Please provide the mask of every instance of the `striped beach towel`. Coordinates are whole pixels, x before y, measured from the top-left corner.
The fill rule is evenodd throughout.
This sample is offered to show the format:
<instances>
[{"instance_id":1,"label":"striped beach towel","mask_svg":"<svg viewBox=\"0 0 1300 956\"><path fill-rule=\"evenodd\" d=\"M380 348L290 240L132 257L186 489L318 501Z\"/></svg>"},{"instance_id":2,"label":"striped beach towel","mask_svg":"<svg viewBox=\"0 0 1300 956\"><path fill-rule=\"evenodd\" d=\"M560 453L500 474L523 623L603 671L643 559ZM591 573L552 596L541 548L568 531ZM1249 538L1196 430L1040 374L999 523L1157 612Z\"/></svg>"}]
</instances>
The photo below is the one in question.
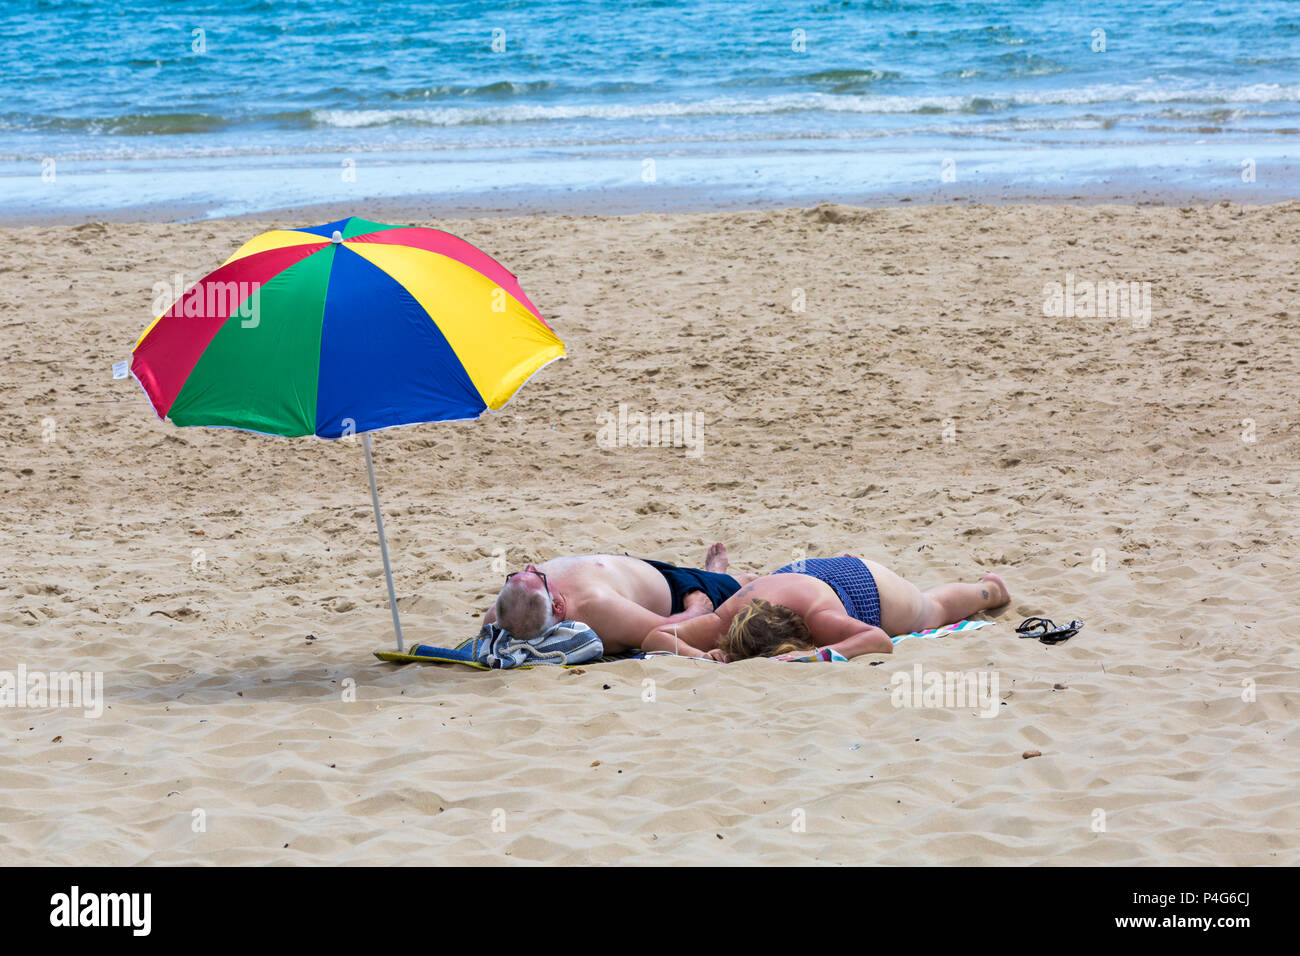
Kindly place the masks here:
<instances>
[{"instance_id":1,"label":"striped beach towel","mask_svg":"<svg viewBox=\"0 0 1300 956\"><path fill-rule=\"evenodd\" d=\"M895 644L910 638L929 638L942 637L955 632L973 630L994 624L995 622L987 621L963 620L959 622L936 628L894 636L890 639Z\"/></svg>"},{"instance_id":2,"label":"striped beach towel","mask_svg":"<svg viewBox=\"0 0 1300 956\"><path fill-rule=\"evenodd\" d=\"M968 631L991 625L996 622L964 620L959 622L940 627L891 637L891 641L895 644L910 638L935 638L962 631ZM849 659L825 646L789 660L800 662L826 661L831 662L845 661Z\"/></svg>"},{"instance_id":3,"label":"striped beach towel","mask_svg":"<svg viewBox=\"0 0 1300 956\"><path fill-rule=\"evenodd\" d=\"M847 661L848 658L828 647L821 647L797 656L784 659L790 662L834 662Z\"/></svg>"},{"instance_id":4,"label":"striped beach towel","mask_svg":"<svg viewBox=\"0 0 1300 956\"><path fill-rule=\"evenodd\" d=\"M540 637L531 641L521 641L495 624L485 624L476 636L450 648L424 644L417 644L404 653L386 651L374 653L381 660L396 663L455 663L482 670L516 668L529 668L540 665L574 666L585 663L595 663L643 656L639 652L623 655L605 655L603 645L595 632L580 622L567 621L558 623Z\"/></svg>"}]
</instances>

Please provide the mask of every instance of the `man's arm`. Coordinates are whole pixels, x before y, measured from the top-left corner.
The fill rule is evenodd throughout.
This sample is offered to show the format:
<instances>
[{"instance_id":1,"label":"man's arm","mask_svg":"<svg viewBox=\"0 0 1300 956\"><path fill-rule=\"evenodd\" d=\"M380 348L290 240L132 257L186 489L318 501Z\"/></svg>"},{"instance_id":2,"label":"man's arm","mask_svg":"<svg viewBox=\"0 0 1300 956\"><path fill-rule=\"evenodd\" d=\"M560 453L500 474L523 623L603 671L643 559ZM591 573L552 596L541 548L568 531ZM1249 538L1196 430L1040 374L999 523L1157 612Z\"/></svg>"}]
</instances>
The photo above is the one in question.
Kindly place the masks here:
<instances>
[{"instance_id":1,"label":"man's arm","mask_svg":"<svg viewBox=\"0 0 1300 956\"><path fill-rule=\"evenodd\" d=\"M709 657L708 653L700 650L687 642L681 639L679 635L674 633L675 628L670 625L665 627L656 629L643 637L640 648L645 651L664 651L685 657Z\"/></svg>"},{"instance_id":2,"label":"man's arm","mask_svg":"<svg viewBox=\"0 0 1300 956\"><path fill-rule=\"evenodd\" d=\"M663 627L670 629L684 616L678 615L668 618L656 614L612 590L601 589L582 596L575 604L577 611L573 616L585 623L600 637L607 651L613 653L644 646L642 641L650 632ZM678 628L684 628L686 624L678 624ZM696 610L696 621L700 612Z\"/></svg>"},{"instance_id":3,"label":"man's arm","mask_svg":"<svg viewBox=\"0 0 1300 956\"><path fill-rule=\"evenodd\" d=\"M704 656L707 651L715 647L718 639L725 631L727 625L717 612L701 615L681 624L666 624L657 626L640 640L640 646L645 650L668 651L691 657Z\"/></svg>"},{"instance_id":4,"label":"man's arm","mask_svg":"<svg viewBox=\"0 0 1300 956\"><path fill-rule=\"evenodd\" d=\"M679 624L714 612L713 603L703 591L691 591L684 597L684 611L660 619L663 625Z\"/></svg>"},{"instance_id":5,"label":"man's arm","mask_svg":"<svg viewBox=\"0 0 1300 956\"><path fill-rule=\"evenodd\" d=\"M828 647L849 658L866 654L885 654L892 653L893 644L888 634L880 628L855 620L840 610L825 608L812 613L805 620L814 641L818 646Z\"/></svg>"}]
</instances>

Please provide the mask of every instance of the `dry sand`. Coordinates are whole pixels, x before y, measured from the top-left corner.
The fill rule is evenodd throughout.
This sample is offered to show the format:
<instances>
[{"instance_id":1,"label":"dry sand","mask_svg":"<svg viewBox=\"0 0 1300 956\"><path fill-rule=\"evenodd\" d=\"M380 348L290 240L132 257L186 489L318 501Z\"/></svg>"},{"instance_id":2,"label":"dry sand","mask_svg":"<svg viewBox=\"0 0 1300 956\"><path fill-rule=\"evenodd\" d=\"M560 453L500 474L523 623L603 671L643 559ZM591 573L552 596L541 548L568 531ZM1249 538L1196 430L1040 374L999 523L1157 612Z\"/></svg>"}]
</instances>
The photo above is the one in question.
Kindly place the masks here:
<instances>
[{"instance_id":1,"label":"dry sand","mask_svg":"<svg viewBox=\"0 0 1300 956\"><path fill-rule=\"evenodd\" d=\"M0 710L0 864L501 863L1297 864L1300 686L1296 615L1300 203L1250 208L1225 204L1198 208L1005 206L438 221L506 262L567 342L572 358L542 371L501 415L477 422L411 427L376 436L376 462L408 638L449 642L469 634L507 564L602 549L693 561L713 539L729 542L735 570L764 570L806 554L867 553L923 585L999 570L1016 595L995 626L961 637L903 643L891 658L827 665L666 660L508 673L380 664L370 655L392 639L360 445L175 427L156 420L138 386L109 376L151 317L152 285L180 271L191 282L271 222L54 226L5 230L1 267L0 669L103 670L108 707L97 721L72 710ZM927 670L996 672L1005 704L993 720L968 707L900 709L890 705L890 675L921 663ZM1150 281L1153 321L1044 318L1043 285L1077 279ZM597 416L620 407L702 415L705 449L597 447ZM1054 648L1015 637L1013 624L1035 614L1088 622L1076 639Z\"/></svg>"}]
</instances>

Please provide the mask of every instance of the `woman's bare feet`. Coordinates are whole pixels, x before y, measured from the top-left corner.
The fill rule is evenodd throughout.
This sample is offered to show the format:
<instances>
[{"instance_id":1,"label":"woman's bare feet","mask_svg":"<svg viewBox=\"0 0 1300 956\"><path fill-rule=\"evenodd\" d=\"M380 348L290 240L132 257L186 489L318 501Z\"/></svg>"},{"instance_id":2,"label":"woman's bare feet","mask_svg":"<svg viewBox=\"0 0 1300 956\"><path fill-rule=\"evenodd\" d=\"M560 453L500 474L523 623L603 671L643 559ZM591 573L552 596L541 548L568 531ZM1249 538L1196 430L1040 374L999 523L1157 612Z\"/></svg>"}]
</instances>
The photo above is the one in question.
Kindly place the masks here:
<instances>
[{"instance_id":1,"label":"woman's bare feet","mask_svg":"<svg viewBox=\"0 0 1300 956\"><path fill-rule=\"evenodd\" d=\"M997 574L989 573L982 577L983 588L981 592L986 599L990 601L987 608L999 607L1010 602L1011 598L1009 590L1002 579Z\"/></svg>"}]
</instances>

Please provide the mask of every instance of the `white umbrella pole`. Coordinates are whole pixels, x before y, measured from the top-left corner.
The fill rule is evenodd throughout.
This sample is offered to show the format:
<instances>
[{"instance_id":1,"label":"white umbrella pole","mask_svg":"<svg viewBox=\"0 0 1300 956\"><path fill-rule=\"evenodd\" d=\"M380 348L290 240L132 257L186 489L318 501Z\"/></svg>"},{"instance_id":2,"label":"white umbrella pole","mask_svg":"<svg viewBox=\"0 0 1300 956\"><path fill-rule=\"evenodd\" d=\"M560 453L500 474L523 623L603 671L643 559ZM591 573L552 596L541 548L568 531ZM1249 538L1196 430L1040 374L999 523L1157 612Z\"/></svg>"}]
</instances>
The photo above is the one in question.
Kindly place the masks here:
<instances>
[{"instance_id":1,"label":"white umbrella pole","mask_svg":"<svg viewBox=\"0 0 1300 956\"><path fill-rule=\"evenodd\" d=\"M379 501L371 451L371 436L367 431L363 436L363 449L369 477L370 487L381 548L396 641L397 650L400 654L404 648L398 609L390 562Z\"/></svg>"}]
</instances>

